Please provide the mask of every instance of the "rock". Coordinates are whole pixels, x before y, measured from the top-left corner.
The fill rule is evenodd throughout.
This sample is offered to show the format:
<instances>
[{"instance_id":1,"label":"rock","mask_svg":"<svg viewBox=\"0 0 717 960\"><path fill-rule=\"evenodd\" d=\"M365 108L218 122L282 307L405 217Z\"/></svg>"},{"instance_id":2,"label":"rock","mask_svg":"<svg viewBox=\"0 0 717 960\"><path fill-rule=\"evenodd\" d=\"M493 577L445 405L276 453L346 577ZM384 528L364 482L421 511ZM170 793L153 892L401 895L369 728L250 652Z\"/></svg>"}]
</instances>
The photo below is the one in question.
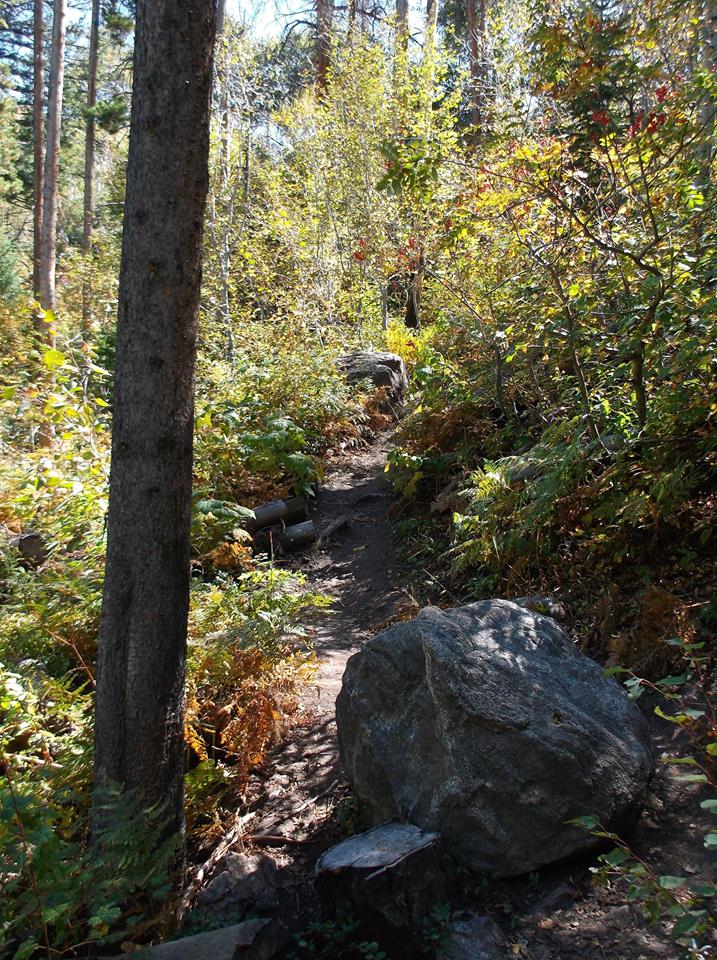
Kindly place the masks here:
<instances>
[{"instance_id":1,"label":"rock","mask_svg":"<svg viewBox=\"0 0 717 960\"><path fill-rule=\"evenodd\" d=\"M360 351L338 357L336 363L344 375L348 383L353 384L365 379L370 380L376 387L387 387L389 399L394 403L401 403L408 386L408 377L404 361L396 354L385 352Z\"/></svg>"},{"instance_id":2,"label":"rock","mask_svg":"<svg viewBox=\"0 0 717 960\"><path fill-rule=\"evenodd\" d=\"M604 677L599 665L582 654L553 620L504 600L491 600L444 611L427 607L413 621L396 624L381 632L348 661L336 710L341 755L345 771L374 822L401 818L442 834L449 853L466 866L502 877L522 874L595 845L595 839L585 830L565 822L583 815L596 814L607 829L620 831L632 825L640 810L655 765L646 720L614 679Z\"/></svg>"},{"instance_id":3,"label":"rock","mask_svg":"<svg viewBox=\"0 0 717 960\"><path fill-rule=\"evenodd\" d=\"M514 599L510 601L530 611L542 614L558 621L563 622L567 619L567 612L563 604L556 598L549 595L531 595Z\"/></svg>"},{"instance_id":4,"label":"rock","mask_svg":"<svg viewBox=\"0 0 717 960\"><path fill-rule=\"evenodd\" d=\"M503 934L493 920L488 917L466 914L453 918L446 938L443 943L439 953L441 960L507 960L508 955Z\"/></svg>"},{"instance_id":5,"label":"rock","mask_svg":"<svg viewBox=\"0 0 717 960\"><path fill-rule=\"evenodd\" d=\"M138 954L143 960L272 960L291 940L289 932L280 920L254 919L230 926L158 945Z\"/></svg>"},{"instance_id":6,"label":"rock","mask_svg":"<svg viewBox=\"0 0 717 960\"><path fill-rule=\"evenodd\" d=\"M333 847L320 857L316 866L316 887L326 916L340 915L348 911L356 915L361 923L359 936L376 941L393 957L411 958L428 955L431 951L424 946L423 927L434 905L447 901L451 870L438 834L424 831L413 825L404 823L390 823L350 838Z\"/></svg>"},{"instance_id":7,"label":"rock","mask_svg":"<svg viewBox=\"0 0 717 960\"><path fill-rule=\"evenodd\" d=\"M219 871L199 896L198 905L201 911L221 920L230 921L241 920L252 914L271 915L278 906L278 888L277 869L272 859L262 854L245 854L229 853L220 861Z\"/></svg>"}]
</instances>

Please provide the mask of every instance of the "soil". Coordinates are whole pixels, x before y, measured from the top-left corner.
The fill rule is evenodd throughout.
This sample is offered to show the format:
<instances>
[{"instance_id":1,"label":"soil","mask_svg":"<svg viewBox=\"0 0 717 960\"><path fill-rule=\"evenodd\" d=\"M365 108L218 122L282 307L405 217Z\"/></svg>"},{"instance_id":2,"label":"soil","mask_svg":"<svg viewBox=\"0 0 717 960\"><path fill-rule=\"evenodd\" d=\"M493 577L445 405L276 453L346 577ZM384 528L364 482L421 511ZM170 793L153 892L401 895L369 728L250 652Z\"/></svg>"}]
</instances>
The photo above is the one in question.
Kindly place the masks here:
<instances>
[{"instance_id":1,"label":"soil","mask_svg":"<svg viewBox=\"0 0 717 960\"><path fill-rule=\"evenodd\" d=\"M315 682L302 693L298 721L251 777L248 805L238 814L237 825L213 856L203 875L208 880L224 852L260 850L271 857L278 868L282 887L282 919L297 930L319 915L312 880L315 860L326 847L363 828L340 764L333 708L347 659L383 626L416 610L410 583L418 574L400 559L390 515L393 497L383 469L392 438L385 433L370 447L350 453L329 472L316 497L311 513L320 533L343 517L348 522L296 561L315 589L336 598L332 612L309 623L320 668ZM679 951L661 924L647 924L638 906L626 901L624 883L596 887L591 869L597 861L595 855L567 864L559 864L525 878L497 883L479 877L465 881L457 907L492 916L507 935L507 956L537 960L629 960L679 957ZM702 835L715 825L699 806L701 787L677 782L685 768L659 764L650 798L630 842L633 850L659 874L687 876L701 882L717 882L716 858L703 848ZM675 751L673 726L657 719L646 704L654 729L656 752Z\"/></svg>"}]
</instances>

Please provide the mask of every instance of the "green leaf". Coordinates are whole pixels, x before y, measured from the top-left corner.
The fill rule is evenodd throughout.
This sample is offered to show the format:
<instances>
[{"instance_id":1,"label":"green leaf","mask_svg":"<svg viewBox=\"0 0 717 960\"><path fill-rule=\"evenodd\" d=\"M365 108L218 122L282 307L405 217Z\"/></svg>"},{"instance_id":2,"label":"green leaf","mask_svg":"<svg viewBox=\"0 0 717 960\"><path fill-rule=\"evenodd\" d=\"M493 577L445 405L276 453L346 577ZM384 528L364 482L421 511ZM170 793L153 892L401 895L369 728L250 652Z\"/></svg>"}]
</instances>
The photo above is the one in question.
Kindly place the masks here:
<instances>
[{"instance_id":1,"label":"green leaf","mask_svg":"<svg viewBox=\"0 0 717 960\"><path fill-rule=\"evenodd\" d=\"M717 893L717 888L711 884L698 884L690 887L690 892L697 896L708 898L715 896Z\"/></svg>"},{"instance_id":2,"label":"green leaf","mask_svg":"<svg viewBox=\"0 0 717 960\"><path fill-rule=\"evenodd\" d=\"M663 875L658 878L658 883L661 888L669 890L678 888L682 886L686 883L686 879L683 877L668 875Z\"/></svg>"},{"instance_id":3,"label":"green leaf","mask_svg":"<svg viewBox=\"0 0 717 960\"><path fill-rule=\"evenodd\" d=\"M712 813L717 814L717 799L712 798L704 800L700 803L700 807Z\"/></svg>"},{"instance_id":4,"label":"green leaf","mask_svg":"<svg viewBox=\"0 0 717 960\"><path fill-rule=\"evenodd\" d=\"M600 820L597 815L586 815L566 821L570 825L579 826L589 830L595 829L599 824Z\"/></svg>"},{"instance_id":5,"label":"green leaf","mask_svg":"<svg viewBox=\"0 0 717 960\"><path fill-rule=\"evenodd\" d=\"M680 938L692 932L697 927L700 922L700 917L689 914L683 917L674 924L671 933L674 938Z\"/></svg>"},{"instance_id":6,"label":"green leaf","mask_svg":"<svg viewBox=\"0 0 717 960\"><path fill-rule=\"evenodd\" d=\"M693 774L689 775L678 776L676 779L680 782L685 783L697 783L708 782L708 778L703 774Z\"/></svg>"},{"instance_id":7,"label":"green leaf","mask_svg":"<svg viewBox=\"0 0 717 960\"><path fill-rule=\"evenodd\" d=\"M607 864L611 866L618 866L622 864L630 858L630 853L622 848L616 848L606 854L602 855L601 859Z\"/></svg>"}]
</instances>

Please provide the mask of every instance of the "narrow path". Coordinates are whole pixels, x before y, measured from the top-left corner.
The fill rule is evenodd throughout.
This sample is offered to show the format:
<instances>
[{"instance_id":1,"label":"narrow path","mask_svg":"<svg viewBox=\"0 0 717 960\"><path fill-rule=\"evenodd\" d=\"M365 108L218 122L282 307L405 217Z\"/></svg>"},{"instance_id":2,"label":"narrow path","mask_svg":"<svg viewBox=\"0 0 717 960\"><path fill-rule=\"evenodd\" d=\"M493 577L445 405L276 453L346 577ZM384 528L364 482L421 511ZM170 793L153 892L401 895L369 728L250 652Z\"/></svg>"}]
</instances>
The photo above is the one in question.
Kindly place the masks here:
<instances>
[{"instance_id":1,"label":"narrow path","mask_svg":"<svg viewBox=\"0 0 717 960\"><path fill-rule=\"evenodd\" d=\"M306 894L307 878L320 851L336 838L345 809L342 800L349 792L340 768L335 722L335 704L347 658L389 621L408 599L406 569L398 559L388 514L392 493L384 472L391 435L383 434L372 446L354 452L328 472L312 507L312 516L320 534L339 519L348 521L333 536L299 558L297 565L305 573L313 589L336 598L331 612L313 614L309 624L318 661L317 680L302 692L298 722L250 779L250 812L243 830L252 843L271 856L281 870L282 884L299 911Z\"/></svg>"}]
</instances>

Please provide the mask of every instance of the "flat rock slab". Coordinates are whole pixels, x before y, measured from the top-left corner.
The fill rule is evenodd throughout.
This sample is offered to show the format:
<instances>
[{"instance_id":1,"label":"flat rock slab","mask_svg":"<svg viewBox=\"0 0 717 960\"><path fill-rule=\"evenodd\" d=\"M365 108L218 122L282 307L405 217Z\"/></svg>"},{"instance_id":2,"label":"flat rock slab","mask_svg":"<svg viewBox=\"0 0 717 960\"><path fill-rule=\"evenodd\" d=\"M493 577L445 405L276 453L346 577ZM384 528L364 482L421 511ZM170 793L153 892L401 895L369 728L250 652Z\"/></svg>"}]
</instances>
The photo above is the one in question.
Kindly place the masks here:
<instances>
[{"instance_id":1,"label":"flat rock slab","mask_svg":"<svg viewBox=\"0 0 717 960\"><path fill-rule=\"evenodd\" d=\"M430 955L430 949L424 946L423 927L434 905L448 901L452 870L444 853L440 835L425 831L411 824L391 823L350 838L327 851L316 863L316 885L324 914L329 917L353 914L360 920L362 938L376 941L394 958L416 958Z\"/></svg>"},{"instance_id":2,"label":"flat rock slab","mask_svg":"<svg viewBox=\"0 0 717 960\"><path fill-rule=\"evenodd\" d=\"M595 814L606 829L619 831L632 827L640 811L655 766L647 721L615 680L604 676L601 667L582 653L554 620L505 600L491 600L446 610L424 608L414 621L396 624L378 634L348 661L336 707L341 758L347 775L373 822L404 819L441 834L450 854L467 867L503 878L521 874L595 846L595 837L569 820Z\"/></svg>"},{"instance_id":3,"label":"flat rock slab","mask_svg":"<svg viewBox=\"0 0 717 960\"><path fill-rule=\"evenodd\" d=\"M162 944L151 948L136 955L144 960L272 960L290 941L290 935L286 927L278 920L256 919Z\"/></svg>"}]
</instances>

